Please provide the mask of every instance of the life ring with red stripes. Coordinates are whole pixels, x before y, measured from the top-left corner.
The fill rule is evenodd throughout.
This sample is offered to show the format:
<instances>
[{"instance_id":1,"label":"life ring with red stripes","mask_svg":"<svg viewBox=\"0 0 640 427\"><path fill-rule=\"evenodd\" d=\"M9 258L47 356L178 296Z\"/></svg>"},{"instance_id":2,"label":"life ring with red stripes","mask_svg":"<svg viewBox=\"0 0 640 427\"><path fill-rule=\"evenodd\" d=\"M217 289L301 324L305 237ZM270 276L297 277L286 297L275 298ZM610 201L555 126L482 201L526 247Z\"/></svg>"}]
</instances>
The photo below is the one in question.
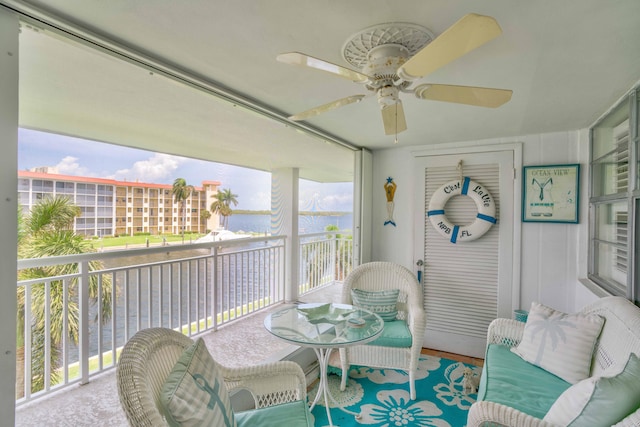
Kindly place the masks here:
<instances>
[{"instance_id":1,"label":"life ring with red stripes","mask_svg":"<svg viewBox=\"0 0 640 427\"><path fill-rule=\"evenodd\" d=\"M472 180L468 177L464 177L464 181L457 180L451 181L445 184L435 191L429 203L427 214L432 225L440 234L448 239L452 244L476 240L487 232L497 221L495 217L495 202L489 191L483 186ZM456 195L463 195L471 197L476 204L478 211L476 218L471 224L461 226L452 224L446 217L444 207L449 199Z\"/></svg>"}]
</instances>

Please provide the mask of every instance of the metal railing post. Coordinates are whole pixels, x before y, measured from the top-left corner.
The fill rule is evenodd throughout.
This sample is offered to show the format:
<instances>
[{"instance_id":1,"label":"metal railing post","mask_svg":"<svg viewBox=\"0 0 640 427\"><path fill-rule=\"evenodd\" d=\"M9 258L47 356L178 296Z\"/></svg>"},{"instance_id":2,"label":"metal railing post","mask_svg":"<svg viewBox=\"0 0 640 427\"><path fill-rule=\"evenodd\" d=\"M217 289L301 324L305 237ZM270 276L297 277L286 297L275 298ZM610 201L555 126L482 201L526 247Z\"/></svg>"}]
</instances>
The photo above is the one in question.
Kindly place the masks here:
<instances>
[{"instance_id":1,"label":"metal railing post","mask_svg":"<svg viewBox=\"0 0 640 427\"><path fill-rule=\"evenodd\" d=\"M90 355L89 346L89 261L81 261L79 264L79 308L79 352L80 374L80 384L86 384L89 382L89 359Z\"/></svg>"},{"instance_id":2,"label":"metal railing post","mask_svg":"<svg viewBox=\"0 0 640 427\"><path fill-rule=\"evenodd\" d=\"M331 271L331 281L333 284L337 280L336 269L336 260L338 255L337 253L337 249L339 246L337 243L337 234L333 234L332 236L331 243L330 257L331 257L330 265Z\"/></svg>"},{"instance_id":3,"label":"metal railing post","mask_svg":"<svg viewBox=\"0 0 640 427\"><path fill-rule=\"evenodd\" d=\"M217 285L218 287L217 278L217 261L218 255L216 246L213 246L211 249L212 258L211 256L211 279L210 283L211 291L211 306L212 328L214 331L217 330L218 323L217 318Z\"/></svg>"}]
</instances>

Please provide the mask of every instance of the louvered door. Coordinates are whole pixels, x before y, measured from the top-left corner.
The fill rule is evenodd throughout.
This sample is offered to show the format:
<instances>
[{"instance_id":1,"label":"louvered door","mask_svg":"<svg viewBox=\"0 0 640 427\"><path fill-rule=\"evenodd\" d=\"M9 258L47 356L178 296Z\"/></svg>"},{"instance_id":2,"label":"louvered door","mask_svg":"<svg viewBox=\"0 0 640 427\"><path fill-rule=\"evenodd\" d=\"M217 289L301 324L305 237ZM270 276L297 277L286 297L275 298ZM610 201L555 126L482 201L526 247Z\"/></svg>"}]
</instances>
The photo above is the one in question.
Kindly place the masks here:
<instances>
[{"instance_id":1,"label":"louvered door","mask_svg":"<svg viewBox=\"0 0 640 427\"><path fill-rule=\"evenodd\" d=\"M509 151L459 155L436 156L416 159L422 209L419 230L421 242L416 242L416 249L421 245L424 263L423 283L424 287L424 306L427 314L426 347L483 358L486 341L486 332L488 324L499 315L510 316L512 305L512 263L513 257L512 244L513 206L511 202L503 203L502 195L506 193L509 200L513 200L513 157ZM444 183L461 178L457 165L461 160L463 174L485 187L491 194L495 202L497 223L477 240L453 244L433 227L426 214L431 197ZM455 225L464 225L474 222L478 211L475 203L469 196L453 196L445 205L446 218Z\"/></svg>"}]
</instances>

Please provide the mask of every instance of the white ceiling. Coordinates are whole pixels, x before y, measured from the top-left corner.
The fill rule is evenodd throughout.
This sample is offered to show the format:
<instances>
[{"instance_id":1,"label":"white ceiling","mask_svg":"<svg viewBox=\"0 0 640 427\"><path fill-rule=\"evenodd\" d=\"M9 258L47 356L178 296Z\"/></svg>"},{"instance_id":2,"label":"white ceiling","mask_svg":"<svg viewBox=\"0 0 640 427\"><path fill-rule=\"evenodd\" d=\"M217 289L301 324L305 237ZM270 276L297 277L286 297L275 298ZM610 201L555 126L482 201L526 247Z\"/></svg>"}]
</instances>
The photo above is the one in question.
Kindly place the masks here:
<instances>
[{"instance_id":1,"label":"white ceiling","mask_svg":"<svg viewBox=\"0 0 640 427\"><path fill-rule=\"evenodd\" d=\"M401 94L409 130L398 135L401 146L476 140L586 128L640 80L640 0L489 0L277 0L261 1L215 0L120 0L98 1L76 0L0 1L3 5L31 13L38 9L86 29L250 99L284 117L350 95L367 93L362 86L318 71L284 64L274 60L280 52L299 51L349 68L342 56L342 47L351 35L367 27L387 22L408 22L425 26L437 36L464 15L471 12L495 17L504 32L501 36L424 78L421 82L456 84L513 89L512 101L495 110L419 99L410 94ZM353 152L270 120L106 55L23 28L21 39L21 126L64 133L115 143L268 170L281 167L298 167L302 177L322 181L349 181L353 173ZM308 119L307 124L350 144L375 150L393 147L393 136L384 136L378 104L372 98Z\"/></svg>"}]
</instances>

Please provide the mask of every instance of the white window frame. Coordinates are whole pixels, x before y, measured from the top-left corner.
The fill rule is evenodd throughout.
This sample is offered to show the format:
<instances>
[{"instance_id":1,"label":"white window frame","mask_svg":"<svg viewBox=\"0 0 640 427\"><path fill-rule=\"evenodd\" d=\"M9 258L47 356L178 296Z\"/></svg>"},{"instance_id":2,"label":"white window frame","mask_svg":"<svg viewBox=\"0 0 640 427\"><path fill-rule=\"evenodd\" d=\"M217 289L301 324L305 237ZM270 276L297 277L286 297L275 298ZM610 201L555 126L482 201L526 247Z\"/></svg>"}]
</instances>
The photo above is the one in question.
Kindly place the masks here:
<instances>
[{"instance_id":1,"label":"white window frame","mask_svg":"<svg viewBox=\"0 0 640 427\"><path fill-rule=\"evenodd\" d=\"M589 206L589 253L588 278L606 292L610 294L626 297L635 303L639 303L640 287L638 281L640 266L640 257L636 252L640 238L640 192L639 173L640 147L639 128L640 87L636 87L590 129L590 176L591 180ZM621 281L614 283L599 274L598 267L598 257L607 254L597 249L603 244L613 245L609 242L599 240L599 223L597 215L599 205L625 202L627 206L626 231L618 225L616 215L615 246L612 252L614 258L613 265L617 272L623 275ZM593 153L602 151L595 149L599 142L596 131L609 117L625 109L626 119L613 129L613 136L619 144L629 144L619 152L628 159L626 168L617 169L616 173L604 177L603 169L599 167L598 158L594 159ZM612 188L622 189L622 191L607 195L595 194L601 187L600 183L605 180L609 181Z\"/></svg>"}]
</instances>

